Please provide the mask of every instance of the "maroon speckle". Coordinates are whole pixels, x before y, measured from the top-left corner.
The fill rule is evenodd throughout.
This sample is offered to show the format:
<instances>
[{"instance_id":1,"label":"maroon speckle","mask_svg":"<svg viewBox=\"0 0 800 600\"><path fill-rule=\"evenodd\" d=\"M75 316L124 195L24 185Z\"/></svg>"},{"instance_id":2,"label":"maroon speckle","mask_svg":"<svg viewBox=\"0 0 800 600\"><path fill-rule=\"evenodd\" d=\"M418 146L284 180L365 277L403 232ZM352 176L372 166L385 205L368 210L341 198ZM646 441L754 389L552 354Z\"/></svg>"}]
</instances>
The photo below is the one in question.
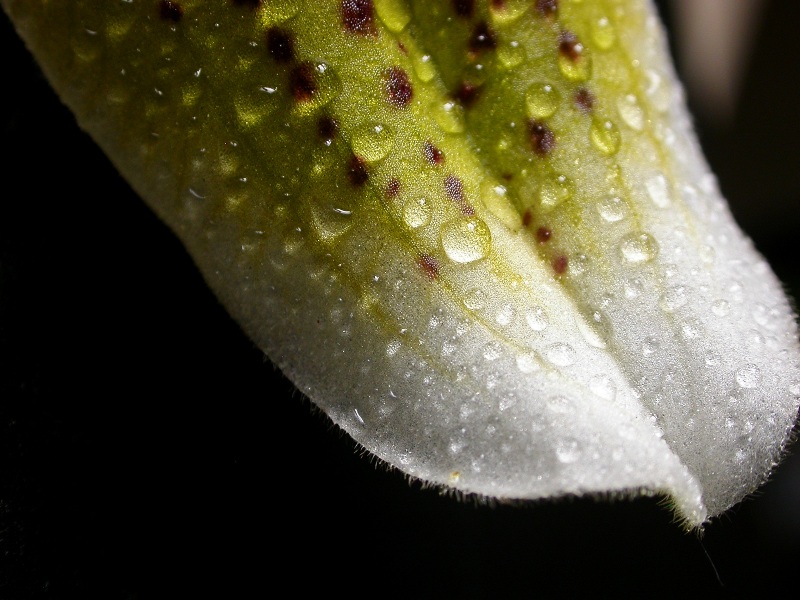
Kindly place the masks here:
<instances>
[{"instance_id":1,"label":"maroon speckle","mask_svg":"<svg viewBox=\"0 0 800 600\"><path fill-rule=\"evenodd\" d=\"M553 16L557 13L558 7L558 0L536 0L536 10L542 15L548 17Z\"/></svg>"},{"instance_id":2,"label":"maroon speckle","mask_svg":"<svg viewBox=\"0 0 800 600\"><path fill-rule=\"evenodd\" d=\"M531 209L526 209L526 210L523 215L522 219L522 223L524 227L528 227L532 221L533 219L533 215Z\"/></svg>"},{"instance_id":3,"label":"maroon speckle","mask_svg":"<svg viewBox=\"0 0 800 600\"><path fill-rule=\"evenodd\" d=\"M445 159L444 153L429 141L425 141L423 148L424 155L428 163L435 166L441 165Z\"/></svg>"},{"instance_id":4,"label":"maroon speckle","mask_svg":"<svg viewBox=\"0 0 800 600\"><path fill-rule=\"evenodd\" d=\"M387 198L394 198L398 196L400 192L401 186L401 182L396 178L392 178L388 181L385 192Z\"/></svg>"},{"instance_id":5,"label":"maroon speckle","mask_svg":"<svg viewBox=\"0 0 800 600\"><path fill-rule=\"evenodd\" d=\"M550 239L552 235L552 231L547 227L542 226L537 229L536 234L536 238L539 244L543 244L547 243Z\"/></svg>"},{"instance_id":6,"label":"maroon speckle","mask_svg":"<svg viewBox=\"0 0 800 600\"><path fill-rule=\"evenodd\" d=\"M566 272L568 265L568 258L564 255L558 255L553 259L552 264L553 269L556 274L560 275Z\"/></svg>"},{"instance_id":7,"label":"maroon speckle","mask_svg":"<svg viewBox=\"0 0 800 600\"><path fill-rule=\"evenodd\" d=\"M464 108L470 108L478 98L479 94L479 87L469 82L462 82L455 92L453 96Z\"/></svg>"},{"instance_id":8,"label":"maroon speckle","mask_svg":"<svg viewBox=\"0 0 800 600\"><path fill-rule=\"evenodd\" d=\"M326 145L330 145L337 134L338 130L338 124L336 120L328 116L321 116L317 123L317 131L319 135L324 141Z\"/></svg>"},{"instance_id":9,"label":"maroon speckle","mask_svg":"<svg viewBox=\"0 0 800 600\"><path fill-rule=\"evenodd\" d=\"M575 34L569 31L563 31L559 37L559 53L573 62L577 62L581 58L583 50L583 46L580 42Z\"/></svg>"},{"instance_id":10,"label":"maroon speckle","mask_svg":"<svg viewBox=\"0 0 800 600\"><path fill-rule=\"evenodd\" d=\"M513 174L511 173L506 173L508 172L504 173L501 176L504 180L508 182L512 181L513 177Z\"/></svg>"},{"instance_id":11,"label":"maroon speckle","mask_svg":"<svg viewBox=\"0 0 800 600\"><path fill-rule=\"evenodd\" d=\"M404 55L408 55L408 51L406 47L403 43L403 42L398 40L397 44L399 49Z\"/></svg>"},{"instance_id":12,"label":"maroon speckle","mask_svg":"<svg viewBox=\"0 0 800 600\"><path fill-rule=\"evenodd\" d=\"M437 279L439 275L439 264L435 257L425 253L421 253L417 259L417 265L428 279L432 281Z\"/></svg>"},{"instance_id":13,"label":"maroon speckle","mask_svg":"<svg viewBox=\"0 0 800 600\"><path fill-rule=\"evenodd\" d=\"M387 98L390 104L397 108L403 108L409 104L413 95L413 89L407 73L404 69L395 66L388 69L384 72L384 77L386 86Z\"/></svg>"},{"instance_id":14,"label":"maroon speckle","mask_svg":"<svg viewBox=\"0 0 800 600\"><path fill-rule=\"evenodd\" d=\"M556 143L555 136L551 129L543 122L535 120L531 120L529 124L530 141L532 149L537 155L544 156L548 155L554 148Z\"/></svg>"},{"instance_id":15,"label":"maroon speckle","mask_svg":"<svg viewBox=\"0 0 800 600\"><path fill-rule=\"evenodd\" d=\"M267 30L267 48L272 57L278 62L291 62L294 58L294 45L292 37L288 32L279 28L273 27Z\"/></svg>"},{"instance_id":16,"label":"maroon speckle","mask_svg":"<svg viewBox=\"0 0 800 600\"><path fill-rule=\"evenodd\" d=\"M593 110L595 99L593 94L585 88L581 88L576 93L574 99L577 106L582 112L588 113Z\"/></svg>"},{"instance_id":17,"label":"maroon speckle","mask_svg":"<svg viewBox=\"0 0 800 600\"><path fill-rule=\"evenodd\" d=\"M290 81L290 88L295 99L299 102L306 102L312 99L318 90L314 71L314 67L312 63L302 63L292 69L289 77Z\"/></svg>"},{"instance_id":18,"label":"maroon speckle","mask_svg":"<svg viewBox=\"0 0 800 600\"><path fill-rule=\"evenodd\" d=\"M169 20L177 23L183 17L183 9L178 2L167 0L160 0L159 7L160 17L165 20Z\"/></svg>"},{"instance_id":19,"label":"maroon speckle","mask_svg":"<svg viewBox=\"0 0 800 600\"><path fill-rule=\"evenodd\" d=\"M459 208L464 215L469 216L474 215L474 208L468 204L466 200L463 188L463 183L457 176L450 174L445 178L444 185L445 190L448 196Z\"/></svg>"},{"instance_id":20,"label":"maroon speckle","mask_svg":"<svg viewBox=\"0 0 800 600\"><path fill-rule=\"evenodd\" d=\"M474 0L453 0L453 8L455 12L458 16L466 18L470 18L473 14L474 8Z\"/></svg>"},{"instance_id":21,"label":"maroon speckle","mask_svg":"<svg viewBox=\"0 0 800 600\"><path fill-rule=\"evenodd\" d=\"M346 30L352 33L362 35L375 35L377 33L374 22L374 9L372 0L342 0L341 5L341 13L343 24Z\"/></svg>"},{"instance_id":22,"label":"maroon speckle","mask_svg":"<svg viewBox=\"0 0 800 600\"><path fill-rule=\"evenodd\" d=\"M496 10L500 11L505 10L506 6L505 0L491 0L491 7L495 10Z\"/></svg>"},{"instance_id":23,"label":"maroon speckle","mask_svg":"<svg viewBox=\"0 0 800 600\"><path fill-rule=\"evenodd\" d=\"M469 48L472 52L478 52L495 49L497 45L497 39L496 35L489 27L485 21L481 21L475 26L468 44Z\"/></svg>"},{"instance_id":24,"label":"maroon speckle","mask_svg":"<svg viewBox=\"0 0 800 600\"><path fill-rule=\"evenodd\" d=\"M367 168L366 161L362 158L356 155L352 155L348 166L347 173L349 179L352 185L358 187L362 186L367 182L369 175Z\"/></svg>"}]
</instances>

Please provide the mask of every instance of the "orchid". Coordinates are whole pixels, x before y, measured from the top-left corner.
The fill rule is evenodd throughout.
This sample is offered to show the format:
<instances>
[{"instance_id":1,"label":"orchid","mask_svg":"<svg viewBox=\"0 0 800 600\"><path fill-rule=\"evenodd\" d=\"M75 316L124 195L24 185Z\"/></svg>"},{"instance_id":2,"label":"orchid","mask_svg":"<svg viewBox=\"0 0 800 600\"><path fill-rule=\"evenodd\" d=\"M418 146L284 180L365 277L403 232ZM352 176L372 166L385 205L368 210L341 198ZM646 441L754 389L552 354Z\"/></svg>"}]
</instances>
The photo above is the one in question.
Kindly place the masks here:
<instances>
[{"instance_id":1,"label":"orchid","mask_svg":"<svg viewBox=\"0 0 800 600\"><path fill-rule=\"evenodd\" d=\"M221 302L272 361L345 432L381 461L431 485L501 501L584 495L664 494L686 527L698 527L753 492L776 466L788 442L800 401L800 367L795 319L778 281L732 218L698 147L653 5L632 0L402 2L398 0L303 2L129 0L105 3L1 0L4 7L58 93L139 194L182 240Z\"/></svg>"}]
</instances>

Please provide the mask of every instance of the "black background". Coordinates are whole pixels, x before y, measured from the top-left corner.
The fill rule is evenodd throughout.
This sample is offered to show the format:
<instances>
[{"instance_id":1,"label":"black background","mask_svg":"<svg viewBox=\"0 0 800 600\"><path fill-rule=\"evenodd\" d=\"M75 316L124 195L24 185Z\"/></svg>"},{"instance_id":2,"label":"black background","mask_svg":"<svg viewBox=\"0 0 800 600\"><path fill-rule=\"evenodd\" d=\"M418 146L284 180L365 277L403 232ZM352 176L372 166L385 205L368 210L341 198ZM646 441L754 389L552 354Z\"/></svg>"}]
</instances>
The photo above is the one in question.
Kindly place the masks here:
<instances>
[{"instance_id":1,"label":"black background","mask_svg":"<svg viewBox=\"0 0 800 600\"><path fill-rule=\"evenodd\" d=\"M800 460L792 456L761 491L710 525L702 539L682 532L655 498L611 503L582 499L497 507L475 506L425 489L369 462L278 374L217 303L177 241L135 196L52 93L3 16L0 27L3 85L0 103L2 185L0 195L0 598L247 598L309 591L383 597L414 595L505 598L638 592L660 597L686 591L710 594L777 591L794 583L800 551ZM800 206L796 67L789 23L798 23L798 3L772 2L768 7L736 120L716 129L698 119L700 138L735 214L795 297L800 293L796 243Z\"/></svg>"}]
</instances>

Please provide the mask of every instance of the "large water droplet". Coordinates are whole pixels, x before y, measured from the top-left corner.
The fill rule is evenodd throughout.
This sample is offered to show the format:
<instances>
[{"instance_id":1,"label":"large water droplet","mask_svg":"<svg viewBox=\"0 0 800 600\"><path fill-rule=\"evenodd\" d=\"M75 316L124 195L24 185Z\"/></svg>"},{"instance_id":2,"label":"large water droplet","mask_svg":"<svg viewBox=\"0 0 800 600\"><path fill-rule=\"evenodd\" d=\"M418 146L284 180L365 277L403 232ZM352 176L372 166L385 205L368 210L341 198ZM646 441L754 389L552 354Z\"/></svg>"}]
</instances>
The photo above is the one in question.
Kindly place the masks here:
<instances>
[{"instance_id":1,"label":"large water droplet","mask_svg":"<svg viewBox=\"0 0 800 600\"><path fill-rule=\"evenodd\" d=\"M485 222L475 216L463 218L458 218L445 223L441 230L441 242L447 256L452 260L459 263L469 263L484 258L487 254L491 246L491 232Z\"/></svg>"},{"instance_id":2,"label":"large water droplet","mask_svg":"<svg viewBox=\"0 0 800 600\"><path fill-rule=\"evenodd\" d=\"M668 181L664 175L659 173L646 181L645 185L647 193L653 203L660 208L665 208L671 205L671 194Z\"/></svg>"},{"instance_id":3,"label":"large water droplet","mask_svg":"<svg viewBox=\"0 0 800 600\"><path fill-rule=\"evenodd\" d=\"M373 163L381 160L386 157L394 146L395 134L394 130L390 127L386 125L378 123L373 123L360 126L353 135L352 142L352 149L354 154L369 162Z\"/></svg>"},{"instance_id":4,"label":"large water droplet","mask_svg":"<svg viewBox=\"0 0 800 600\"><path fill-rule=\"evenodd\" d=\"M628 210L626 202L618 196L607 196L599 201L597 205L598 212L603 219L610 223L617 222L623 220L627 214Z\"/></svg>"},{"instance_id":5,"label":"large water droplet","mask_svg":"<svg viewBox=\"0 0 800 600\"><path fill-rule=\"evenodd\" d=\"M413 67L416 74L422 82L429 82L436 74L436 69L431 55L427 54L414 55L413 62Z\"/></svg>"},{"instance_id":6,"label":"large water droplet","mask_svg":"<svg viewBox=\"0 0 800 600\"><path fill-rule=\"evenodd\" d=\"M684 306L688 300L688 296L686 288L683 286L680 285L671 287L665 291L661 298L660 303L661 308L666 312L672 312Z\"/></svg>"},{"instance_id":7,"label":"large water droplet","mask_svg":"<svg viewBox=\"0 0 800 600\"><path fill-rule=\"evenodd\" d=\"M548 361L557 366L564 367L574 364L576 360L576 354L574 348L568 344L562 343L553 343L545 349L545 355Z\"/></svg>"},{"instance_id":8,"label":"large water droplet","mask_svg":"<svg viewBox=\"0 0 800 600\"><path fill-rule=\"evenodd\" d=\"M540 307L535 307L526 312L526 320L531 329L535 331L541 331L547 328L549 321L547 314L544 308Z\"/></svg>"},{"instance_id":9,"label":"large water droplet","mask_svg":"<svg viewBox=\"0 0 800 600\"><path fill-rule=\"evenodd\" d=\"M743 388L748 389L756 388L761 383L761 372L758 366L753 364L749 364L736 371L735 376L735 380L738 385Z\"/></svg>"},{"instance_id":10,"label":"large water droplet","mask_svg":"<svg viewBox=\"0 0 800 600\"><path fill-rule=\"evenodd\" d=\"M310 200L309 205L312 218L311 220L315 230L318 235L320 240L324 242L329 242L340 236L349 230L352 225L352 220L351 211L326 204L325 202L320 203Z\"/></svg>"},{"instance_id":11,"label":"large water droplet","mask_svg":"<svg viewBox=\"0 0 800 600\"><path fill-rule=\"evenodd\" d=\"M605 119L594 119L590 129L590 140L595 147L604 154L608 155L612 155L619 151L621 143L621 135L618 128L611 120Z\"/></svg>"},{"instance_id":12,"label":"large water droplet","mask_svg":"<svg viewBox=\"0 0 800 600\"><path fill-rule=\"evenodd\" d=\"M574 185L570 179L564 175L558 175L545 178L542 182L539 193L541 208L546 212L552 209L572 197L574 189Z\"/></svg>"},{"instance_id":13,"label":"large water droplet","mask_svg":"<svg viewBox=\"0 0 800 600\"><path fill-rule=\"evenodd\" d=\"M591 76L592 70L592 63L591 58L586 52L585 48L581 44L577 44L580 48L580 56L574 60L570 57L563 54L559 54L558 59L559 70L566 79L575 82L588 80Z\"/></svg>"},{"instance_id":14,"label":"large water droplet","mask_svg":"<svg viewBox=\"0 0 800 600\"><path fill-rule=\"evenodd\" d=\"M642 131L644 127L644 120L645 122L644 112L635 95L631 94L627 94L618 98L617 103L617 108L621 118L626 125L636 131Z\"/></svg>"},{"instance_id":15,"label":"large water droplet","mask_svg":"<svg viewBox=\"0 0 800 600\"><path fill-rule=\"evenodd\" d=\"M397 33L403 30L408 23L411 17L406 3L401 0L374 0L375 9L379 17L390 31Z\"/></svg>"},{"instance_id":16,"label":"large water droplet","mask_svg":"<svg viewBox=\"0 0 800 600\"><path fill-rule=\"evenodd\" d=\"M620 246L622 255L625 260L632 263L642 263L649 262L657 256L659 249L657 242L650 234L643 232L637 232L630 234L622 239Z\"/></svg>"},{"instance_id":17,"label":"large water droplet","mask_svg":"<svg viewBox=\"0 0 800 600\"><path fill-rule=\"evenodd\" d=\"M293 106L293 111L301 115L309 115L314 113L321 107L325 106L339 94L342 88L342 83L335 69L326 63L322 62L316 62L309 65L313 74L315 88L312 94L305 100L301 102L295 102ZM270 6L276 3L269 3Z\"/></svg>"},{"instance_id":18,"label":"large water droplet","mask_svg":"<svg viewBox=\"0 0 800 600\"><path fill-rule=\"evenodd\" d=\"M591 32L592 40L599 49L603 50L607 50L613 46L616 40L616 33L615 29L607 17L601 17L593 23Z\"/></svg>"},{"instance_id":19,"label":"large water droplet","mask_svg":"<svg viewBox=\"0 0 800 600\"><path fill-rule=\"evenodd\" d=\"M497 55L500 62L506 69L511 69L519 65L525 60L526 56L524 48L517 41L513 40L510 42L501 44L497 51Z\"/></svg>"},{"instance_id":20,"label":"large water droplet","mask_svg":"<svg viewBox=\"0 0 800 600\"><path fill-rule=\"evenodd\" d=\"M512 304L506 304L500 308L495 316L495 321L501 326L505 327L509 325L513 322L516 317L516 310Z\"/></svg>"},{"instance_id":21,"label":"large water droplet","mask_svg":"<svg viewBox=\"0 0 800 600\"><path fill-rule=\"evenodd\" d=\"M523 15L531 4L529 0L504 0L501 2L494 2L490 3L492 17L495 22L500 25L515 21Z\"/></svg>"},{"instance_id":22,"label":"large water droplet","mask_svg":"<svg viewBox=\"0 0 800 600\"><path fill-rule=\"evenodd\" d=\"M460 133L464 131L464 127L463 108L455 100L435 101L431 107L431 112L438 125L447 133Z\"/></svg>"},{"instance_id":23,"label":"large water droplet","mask_svg":"<svg viewBox=\"0 0 800 600\"><path fill-rule=\"evenodd\" d=\"M430 202L425 198L409 198L404 205L403 210L403 218L405 222L409 227L414 228L422 227L430 223L432 215L432 210Z\"/></svg>"},{"instance_id":24,"label":"large water droplet","mask_svg":"<svg viewBox=\"0 0 800 600\"><path fill-rule=\"evenodd\" d=\"M555 87L547 83L536 82L529 86L526 92L525 100L527 113L530 118L537 119L545 119L550 117L558 110L561 100L561 96Z\"/></svg>"},{"instance_id":25,"label":"large water droplet","mask_svg":"<svg viewBox=\"0 0 800 600\"><path fill-rule=\"evenodd\" d=\"M466 292L463 302L466 308L472 311L481 310L485 304L485 292L479 288L474 288Z\"/></svg>"}]
</instances>

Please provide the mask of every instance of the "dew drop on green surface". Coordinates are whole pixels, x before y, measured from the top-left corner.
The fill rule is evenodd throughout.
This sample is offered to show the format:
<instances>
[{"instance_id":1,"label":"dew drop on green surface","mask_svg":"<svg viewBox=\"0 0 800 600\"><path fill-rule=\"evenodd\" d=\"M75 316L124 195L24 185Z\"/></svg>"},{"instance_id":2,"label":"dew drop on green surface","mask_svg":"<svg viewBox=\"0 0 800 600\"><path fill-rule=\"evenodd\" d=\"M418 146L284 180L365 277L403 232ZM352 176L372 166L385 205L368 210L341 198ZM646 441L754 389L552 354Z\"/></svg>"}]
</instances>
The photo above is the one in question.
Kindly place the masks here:
<instances>
[{"instance_id":1,"label":"dew drop on green surface","mask_svg":"<svg viewBox=\"0 0 800 600\"><path fill-rule=\"evenodd\" d=\"M460 133L464 131L464 124L463 109L456 101L448 99L443 101L440 100L433 103L431 107L432 115L439 126L447 133Z\"/></svg>"},{"instance_id":2,"label":"dew drop on green surface","mask_svg":"<svg viewBox=\"0 0 800 600\"><path fill-rule=\"evenodd\" d=\"M415 229L426 225L430 223L432 215L432 209L429 201L424 198L409 198L404 205L403 210L403 220L408 226Z\"/></svg>"},{"instance_id":3,"label":"dew drop on green surface","mask_svg":"<svg viewBox=\"0 0 800 600\"><path fill-rule=\"evenodd\" d=\"M619 151L621 140L621 135L618 128L611 120L605 119L594 119L590 128L590 138L593 145L602 153L608 155L612 155Z\"/></svg>"},{"instance_id":4,"label":"dew drop on green surface","mask_svg":"<svg viewBox=\"0 0 800 600\"><path fill-rule=\"evenodd\" d=\"M264 25L268 25L281 22L289 19L297 14L304 4L304 0L289 0L273 1L271 0L266 2L261 3L261 10L260 15Z\"/></svg>"},{"instance_id":5,"label":"dew drop on green surface","mask_svg":"<svg viewBox=\"0 0 800 600\"><path fill-rule=\"evenodd\" d=\"M593 23L591 31L591 36L594 43L599 50L607 50L613 46L616 40L616 30L607 17L601 17Z\"/></svg>"},{"instance_id":6,"label":"dew drop on green surface","mask_svg":"<svg viewBox=\"0 0 800 600\"><path fill-rule=\"evenodd\" d=\"M528 87L525 97L527 114L530 118L537 119L545 119L551 116L558 110L561 100L561 96L557 89L552 85L548 83L537 82Z\"/></svg>"},{"instance_id":7,"label":"dew drop on green surface","mask_svg":"<svg viewBox=\"0 0 800 600\"><path fill-rule=\"evenodd\" d=\"M481 200L484 206L508 228L515 232L522 228L522 219L519 213L513 206L508 197L508 192L506 187L490 179L484 179L481 183Z\"/></svg>"},{"instance_id":8,"label":"dew drop on green surface","mask_svg":"<svg viewBox=\"0 0 800 600\"><path fill-rule=\"evenodd\" d=\"M481 288L471 288L465 295L463 299L463 303L468 310L477 311L484 308L486 299L486 294Z\"/></svg>"},{"instance_id":9,"label":"dew drop on green surface","mask_svg":"<svg viewBox=\"0 0 800 600\"><path fill-rule=\"evenodd\" d=\"M349 230L352 225L352 211L345 209L336 207L324 202L309 201L309 205L312 218L311 220L315 231L321 241L326 242L332 241Z\"/></svg>"},{"instance_id":10,"label":"dew drop on green surface","mask_svg":"<svg viewBox=\"0 0 800 600\"><path fill-rule=\"evenodd\" d=\"M392 149L394 145L396 134L393 128L381 123L370 123L361 126L354 132L351 145L354 154L362 158L368 162L373 163L384 159Z\"/></svg>"},{"instance_id":11,"label":"dew drop on green surface","mask_svg":"<svg viewBox=\"0 0 800 600\"><path fill-rule=\"evenodd\" d=\"M543 180L539 192L539 196L541 208L546 212L554 208L572 197L574 190L574 184L568 177L562 174L548 177Z\"/></svg>"},{"instance_id":12,"label":"dew drop on green surface","mask_svg":"<svg viewBox=\"0 0 800 600\"><path fill-rule=\"evenodd\" d=\"M513 22L520 18L528 9L531 3L530 0L504 0L501 2L491 2L490 5L492 18L495 23L501 26L504 24Z\"/></svg>"},{"instance_id":13,"label":"dew drop on green surface","mask_svg":"<svg viewBox=\"0 0 800 600\"><path fill-rule=\"evenodd\" d=\"M436 74L436 69L431 55L427 54L415 55L413 61L413 68L418 78L423 82L429 82Z\"/></svg>"},{"instance_id":14,"label":"dew drop on green surface","mask_svg":"<svg viewBox=\"0 0 800 600\"><path fill-rule=\"evenodd\" d=\"M636 131L643 131L645 120L644 112L636 96L632 94L627 94L617 98L617 109L621 118L627 126Z\"/></svg>"},{"instance_id":15,"label":"dew drop on green surface","mask_svg":"<svg viewBox=\"0 0 800 600\"><path fill-rule=\"evenodd\" d=\"M342 88L342 83L335 69L323 62L315 62L297 67L305 70L304 77L312 77L313 90L306 89L302 91L307 95L300 101L294 102L294 111L301 115L308 115L312 114L338 96Z\"/></svg>"},{"instance_id":16,"label":"dew drop on green surface","mask_svg":"<svg viewBox=\"0 0 800 600\"><path fill-rule=\"evenodd\" d=\"M262 90L258 90L251 93L243 93L237 96L234 100L234 107L238 123L243 128L251 128L257 126L262 123L264 119L272 113L276 107L276 101L272 98L272 94Z\"/></svg>"},{"instance_id":17,"label":"dew drop on green surface","mask_svg":"<svg viewBox=\"0 0 800 600\"><path fill-rule=\"evenodd\" d=\"M411 16L406 3L401 0L374 0L374 6L378 16L390 31L397 33L403 30L410 20Z\"/></svg>"},{"instance_id":18,"label":"dew drop on green surface","mask_svg":"<svg viewBox=\"0 0 800 600\"><path fill-rule=\"evenodd\" d=\"M657 242L650 234L643 232L636 232L630 234L623 238L620 245L620 249L623 257L628 263L645 263L651 261L658 255L659 249Z\"/></svg>"},{"instance_id":19,"label":"dew drop on green surface","mask_svg":"<svg viewBox=\"0 0 800 600\"><path fill-rule=\"evenodd\" d=\"M628 208L626 202L621 198L617 196L607 196L599 201L597 205L597 209L602 219L603 219L607 222L612 223L623 220L627 214Z\"/></svg>"},{"instance_id":20,"label":"dew drop on green surface","mask_svg":"<svg viewBox=\"0 0 800 600\"><path fill-rule=\"evenodd\" d=\"M669 183L664 175L659 173L651 177L645 182L645 186L648 196L655 205L660 208L666 208L670 206L671 202L671 195Z\"/></svg>"},{"instance_id":21,"label":"dew drop on green surface","mask_svg":"<svg viewBox=\"0 0 800 600\"><path fill-rule=\"evenodd\" d=\"M523 63L526 57L526 52L520 43L515 40L509 41L511 42L501 44L497 50L497 55L500 62L505 68L510 69L515 67Z\"/></svg>"},{"instance_id":22,"label":"dew drop on green surface","mask_svg":"<svg viewBox=\"0 0 800 600\"><path fill-rule=\"evenodd\" d=\"M585 49L582 49L582 54L576 61L571 58L560 54L558 57L558 64L561 74L568 80L574 82L586 81L591 78L592 72L592 58L586 53Z\"/></svg>"},{"instance_id":23,"label":"dew drop on green surface","mask_svg":"<svg viewBox=\"0 0 800 600\"><path fill-rule=\"evenodd\" d=\"M460 263L469 263L484 258L491 248L491 233L486 223L477 217L471 217L453 219L443 225L441 231L441 242L446 254L452 261Z\"/></svg>"}]
</instances>

